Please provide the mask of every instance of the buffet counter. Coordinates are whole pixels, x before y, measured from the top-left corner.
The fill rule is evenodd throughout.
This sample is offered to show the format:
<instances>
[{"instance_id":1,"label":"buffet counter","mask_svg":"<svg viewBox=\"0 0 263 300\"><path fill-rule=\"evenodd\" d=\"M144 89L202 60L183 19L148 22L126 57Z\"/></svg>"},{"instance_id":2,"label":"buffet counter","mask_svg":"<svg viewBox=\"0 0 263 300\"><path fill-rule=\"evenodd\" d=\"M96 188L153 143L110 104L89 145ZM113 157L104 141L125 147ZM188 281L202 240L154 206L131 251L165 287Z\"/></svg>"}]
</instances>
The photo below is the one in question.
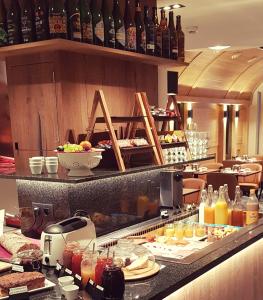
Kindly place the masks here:
<instances>
[{"instance_id":1,"label":"buffet counter","mask_svg":"<svg viewBox=\"0 0 263 300\"><path fill-rule=\"evenodd\" d=\"M31 175L29 167L25 171L25 169L21 170L13 171L13 173L8 174L0 173L0 178L9 179L15 179L35 181L51 182L68 183L80 183L87 182L95 180L104 179L126 175L136 174L147 171L159 170L164 168L181 166L185 164L190 164L215 159L215 155L210 155L204 158L177 163L162 165L161 166L151 165L140 167L132 168L122 172L118 170L102 169L97 168L92 170L89 176L79 177L69 177L67 174L67 170L60 168L57 174L53 174Z\"/></svg>"},{"instance_id":2,"label":"buffet counter","mask_svg":"<svg viewBox=\"0 0 263 300\"><path fill-rule=\"evenodd\" d=\"M10 180L16 183L18 203L13 205L21 210L31 208L48 208L49 215L43 214L43 228L45 223L56 222L72 216L79 210L85 211L91 217L96 227L97 235L101 235L110 232L153 218L159 215L160 186L160 172L168 167L179 166L183 165L178 163L174 165L152 166L131 169L124 172L114 171L93 170L94 174L89 177L68 177L63 169L59 174L30 175L29 171L18 171L12 175L0 175L0 182L4 181L3 188L6 184L6 181ZM4 199L0 203L0 207L4 209L6 205ZM210 156L204 160L213 159L215 156ZM198 161L190 161L185 163L192 163ZM0 194L4 193L0 189Z\"/></svg>"},{"instance_id":3,"label":"buffet counter","mask_svg":"<svg viewBox=\"0 0 263 300\"><path fill-rule=\"evenodd\" d=\"M153 299L160 300L167 297L167 300L179 300L183 299L200 300L217 300L221 299L228 300L232 299L247 300L258 300L262 299L262 278L263 274L262 267L263 259L261 254L263 249L263 221L261 220L257 225L251 225L213 244L213 249L209 249L201 250L201 257L191 264L185 264L157 261L161 265L161 269L157 275L144 280L137 281L126 283L125 290L124 300L139 299L146 300ZM44 300L55 299L60 299L60 290L56 287L55 289L44 293L31 296L30 299L40 299ZM58 281L51 268L46 273L47 278L54 282ZM86 293L82 292L84 299L91 299Z\"/></svg>"}]
</instances>

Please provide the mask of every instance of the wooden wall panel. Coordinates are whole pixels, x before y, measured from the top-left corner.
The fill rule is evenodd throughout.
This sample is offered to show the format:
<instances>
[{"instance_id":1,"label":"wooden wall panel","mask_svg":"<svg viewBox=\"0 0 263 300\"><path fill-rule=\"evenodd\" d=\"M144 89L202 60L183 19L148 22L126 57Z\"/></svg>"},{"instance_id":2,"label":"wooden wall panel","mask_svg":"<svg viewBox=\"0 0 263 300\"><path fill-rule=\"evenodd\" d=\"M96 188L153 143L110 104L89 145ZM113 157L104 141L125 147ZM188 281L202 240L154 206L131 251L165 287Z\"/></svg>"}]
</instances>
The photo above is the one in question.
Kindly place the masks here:
<instances>
[{"instance_id":1,"label":"wooden wall panel","mask_svg":"<svg viewBox=\"0 0 263 300\"><path fill-rule=\"evenodd\" d=\"M231 300L235 299L242 300L262 300L263 260L262 252L263 246L263 240L261 239L228 259L225 261L202 275L164 299L165 300L214 300Z\"/></svg>"},{"instance_id":2,"label":"wooden wall panel","mask_svg":"<svg viewBox=\"0 0 263 300\"><path fill-rule=\"evenodd\" d=\"M13 138L13 143L17 142L20 150L27 151L27 157L33 154L38 156L41 142L43 150L52 151L58 144L62 144L67 141L66 134L68 129L73 129L76 135L86 132L87 125L95 90L100 89L104 90L111 115L131 115L134 93L138 91L145 91L148 95L151 103L157 104L158 98L158 73L156 66L147 65L92 56L61 52L43 56L22 57L8 60L7 65L8 86ZM102 125L97 129L104 130L106 125ZM21 158L21 151L15 155ZM42 131L40 136L40 122Z\"/></svg>"}]
</instances>

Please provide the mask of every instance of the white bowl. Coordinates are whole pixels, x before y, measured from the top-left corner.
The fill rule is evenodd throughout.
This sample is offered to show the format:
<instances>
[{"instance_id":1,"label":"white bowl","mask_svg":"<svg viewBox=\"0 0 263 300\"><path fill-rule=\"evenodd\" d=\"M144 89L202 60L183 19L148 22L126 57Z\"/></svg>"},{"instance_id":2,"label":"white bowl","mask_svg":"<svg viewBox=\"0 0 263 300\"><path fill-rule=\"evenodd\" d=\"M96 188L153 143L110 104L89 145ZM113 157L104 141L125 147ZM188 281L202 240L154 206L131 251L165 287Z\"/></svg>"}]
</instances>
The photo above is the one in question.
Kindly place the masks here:
<instances>
[{"instance_id":1,"label":"white bowl","mask_svg":"<svg viewBox=\"0 0 263 300\"><path fill-rule=\"evenodd\" d=\"M63 152L57 152L59 160L59 163L65 168L69 170L70 170L68 174L70 176L87 176L91 174L90 169L92 169L98 166L102 157L101 152L105 151L102 149L96 149L95 151L87 152L71 152L67 153Z\"/></svg>"}]
</instances>

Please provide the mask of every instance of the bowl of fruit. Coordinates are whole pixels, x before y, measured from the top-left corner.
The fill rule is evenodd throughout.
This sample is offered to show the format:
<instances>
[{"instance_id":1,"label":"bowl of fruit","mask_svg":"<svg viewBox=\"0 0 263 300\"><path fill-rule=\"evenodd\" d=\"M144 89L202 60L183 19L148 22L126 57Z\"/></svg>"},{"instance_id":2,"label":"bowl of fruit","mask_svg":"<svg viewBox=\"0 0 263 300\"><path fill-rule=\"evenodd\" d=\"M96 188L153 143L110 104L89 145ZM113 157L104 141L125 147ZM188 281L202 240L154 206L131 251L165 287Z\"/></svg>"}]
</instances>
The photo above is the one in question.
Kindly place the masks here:
<instances>
[{"instance_id":1,"label":"bowl of fruit","mask_svg":"<svg viewBox=\"0 0 263 300\"><path fill-rule=\"evenodd\" d=\"M88 141L84 141L79 144L73 144L67 143L57 148L57 153L60 165L69 170L68 176L78 176L76 177L92 175L92 172L90 170L98 166L102 158L101 152L103 152L103 149L92 148L92 144Z\"/></svg>"}]
</instances>

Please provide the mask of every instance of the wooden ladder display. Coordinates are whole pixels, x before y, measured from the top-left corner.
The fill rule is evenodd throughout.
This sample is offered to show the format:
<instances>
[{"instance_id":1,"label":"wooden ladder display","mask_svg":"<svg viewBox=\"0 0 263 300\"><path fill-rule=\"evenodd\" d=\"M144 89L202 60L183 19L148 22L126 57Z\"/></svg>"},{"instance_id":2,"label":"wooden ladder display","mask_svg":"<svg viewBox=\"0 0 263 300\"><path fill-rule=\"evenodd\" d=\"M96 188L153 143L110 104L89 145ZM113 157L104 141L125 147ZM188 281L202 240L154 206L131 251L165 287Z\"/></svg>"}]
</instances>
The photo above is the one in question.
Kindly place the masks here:
<instances>
[{"instance_id":1,"label":"wooden ladder display","mask_svg":"<svg viewBox=\"0 0 263 300\"><path fill-rule=\"evenodd\" d=\"M155 164L160 165L164 162L162 154L160 151L160 145L155 127L156 126L152 126L151 120L148 118L148 114L149 106L146 107L144 98L141 93L135 93L135 100L133 112L133 117L111 117L109 111L104 94L102 90L97 90L95 93L87 131L87 140L89 140L91 136L94 131L96 120L101 119L102 122L105 123L109 133L112 144L112 146L119 170L124 171L126 169L121 149L118 143L117 137L113 125L113 120L117 123L125 122L128 123L126 130L126 139L134 133L131 132L136 131L137 123L143 123L149 145L152 148L153 156ZM96 115L97 109L100 104L104 118L97 118ZM136 147L129 149L129 153L132 154L133 150L137 151ZM132 129L127 129L132 121L133 124Z\"/></svg>"},{"instance_id":2,"label":"wooden ladder display","mask_svg":"<svg viewBox=\"0 0 263 300\"><path fill-rule=\"evenodd\" d=\"M172 110L174 113L177 120L177 122L180 132L181 130L184 134L185 146L188 154L190 160L192 156L190 150L189 145L184 129L183 121L181 115L178 105L176 97L176 95L169 95L168 98L166 106L166 110ZM166 130L171 131L170 125L169 122L171 121L163 121L163 123L161 129L162 132L165 132ZM171 109L171 107L173 104L173 109Z\"/></svg>"}]
</instances>

